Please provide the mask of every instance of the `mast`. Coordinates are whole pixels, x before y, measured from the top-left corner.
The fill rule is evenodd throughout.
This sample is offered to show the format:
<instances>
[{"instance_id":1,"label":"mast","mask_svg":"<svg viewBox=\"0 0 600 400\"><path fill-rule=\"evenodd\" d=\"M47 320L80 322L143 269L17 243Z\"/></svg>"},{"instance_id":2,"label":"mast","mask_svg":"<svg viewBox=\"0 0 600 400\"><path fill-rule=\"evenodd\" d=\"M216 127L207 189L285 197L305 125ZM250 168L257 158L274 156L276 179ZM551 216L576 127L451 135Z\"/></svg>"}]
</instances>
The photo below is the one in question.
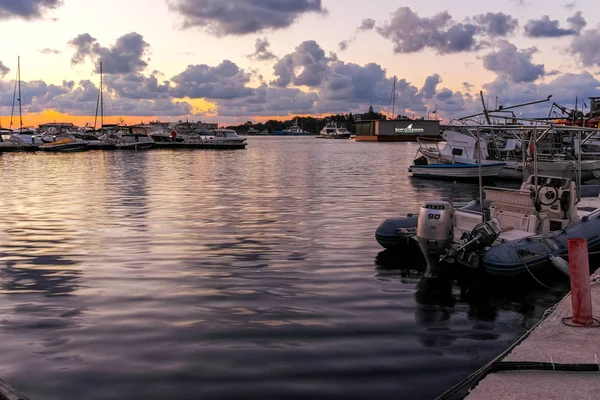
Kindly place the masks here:
<instances>
[{"instance_id":1,"label":"mast","mask_svg":"<svg viewBox=\"0 0 600 400\"><path fill-rule=\"evenodd\" d=\"M21 90L21 82L20 61L20 56L18 56L18 70L17 74L18 78L18 95L19 109L20 129L18 130L22 131L23 126L22 119L22 111Z\"/></svg>"},{"instance_id":2,"label":"mast","mask_svg":"<svg viewBox=\"0 0 600 400\"><path fill-rule=\"evenodd\" d=\"M101 130L103 127L103 118L104 114L103 109L103 72L102 67L103 69L103 64L101 60L100 63L100 102L101 122Z\"/></svg>"},{"instance_id":3,"label":"mast","mask_svg":"<svg viewBox=\"0 0 600 400\"><path fill-rule=\"evenodd\" d=\"M16 97L18 81L18 72L15 81L14 89L13 94L13 98L11 112L10 124L9 128L12 129L14 112Z\"/></svg>"},{"instance_id":4,"label":"mast","mask_svg":"<svg viewBox=\"0 0 600 400\"><path fill-rule=\"evenodd\" d=\"M392 115L393 119L396 119L395 112L395 106L396 88L396 84L397 78L398 77L394 76L393 90L392 103Z\"/></svg>"}]
</instances>

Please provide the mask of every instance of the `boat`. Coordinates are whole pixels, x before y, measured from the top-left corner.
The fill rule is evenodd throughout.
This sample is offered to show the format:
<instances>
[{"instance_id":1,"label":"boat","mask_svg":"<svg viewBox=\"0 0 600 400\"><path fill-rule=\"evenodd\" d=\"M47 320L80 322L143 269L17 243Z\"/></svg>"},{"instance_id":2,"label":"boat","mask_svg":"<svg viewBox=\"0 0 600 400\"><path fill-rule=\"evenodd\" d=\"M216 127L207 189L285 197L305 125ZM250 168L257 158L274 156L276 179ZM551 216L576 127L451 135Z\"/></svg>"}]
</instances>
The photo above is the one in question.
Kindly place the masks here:
<instances>
[{"instance_id":1,"label":"boat","mask_svg":"<svg viewBox=\"0 0 600 400\"><path fill-rule=\"evenodd\" d=\"M12 121L15 105L15 100L18 100L19 114L19 128L15 131L5 128L1 128L0 137L0 152L36 151L43 143L34 130L23 127L22 108L22 104L20 64L20 57L18 57L18 64L15 89L14 91L12 108L11 113L10 128L12 128Z\"/></svg>"},{"instance_id":2,"label":"boat","mask_svg":"<svg viewBox=\"0 0 600 400\"><path fill-rule=\"evenodd\" d=\"M230 129L226 129L220 128L221 129L216 129L209 132L210 136L204 139L203 140L203 148L224 149L242 149L246 147L246 138L238 135L235 130Z\"/></svg>"},{"instance_id":3,"label":"boat","mask_svg":"<svg viewBox=\"0 0 600 400\"><path fill-rule=\"evenodd\" d=\"M82 151L87 150L88 145L85 141L72 138L65 138L54 142L46 143L42 144L44 145L39 146L39 150L49 152L69 152Z\"/></svg>"},{"instance_id":4,"label":"boat","mask_svg":"<svg viewBox=\"0 0 600 400\"><path fill-rule=\"evenodd\" d=\"M467 181L471 180L475 181L480 179L488 180L497 178L506 164L504 163L489 163L480 165L475 164L446 163L448 164L431 164L419 165L415 164L409 167L408 171L415 177L420 178L443 179Z\"/></svg>"},{"instance_id":5,"label":"boat","mask_svg":"<svg viewBox=\"0 0 600 400\"><path fill-rule=\"evenodd\" d=\"M319 136L316 136L320 138L331 139L348 139L351 137L351 133L345 128L339 128L335 122L328 122L325 126L321 131Z\"/></svg>"},{"instance_id":6,"label":"boat","mask_svg":"<svg viewBox=\"0 0 600 400\"><path fill-rule=\"evenodd\" d=\"M312 135L312 133L304 130L299 126L298 121L299 120L295 119L293 125L289 128L285 129L280 133L283 135L291 136L295 136Z\"/></svg>"},{"instance_id":7,"label":"boat","mask_svg":"<svg viewBox=\"0 0 600 400\"><path fill-rule=\"evenodd\" d=\"M490 275L515 276L531 273L535 270L551 266L554 258L567 255L568 238L587 238L590 251L600 249L600 185L593 188L580 187L579 194L575 183L570 177L536 176L531 175L517 190L492 187L482 187L483 198L456 209L447 201L429 201L424 203L418 215L410 214L403 218L387 219L376 229L375 238L381 246L388 249L402 249L416 240L427 262L428 269L427 276L434 277L441 265L455 265L476 269L480 268Z\"/></svg>"}]
</instances>

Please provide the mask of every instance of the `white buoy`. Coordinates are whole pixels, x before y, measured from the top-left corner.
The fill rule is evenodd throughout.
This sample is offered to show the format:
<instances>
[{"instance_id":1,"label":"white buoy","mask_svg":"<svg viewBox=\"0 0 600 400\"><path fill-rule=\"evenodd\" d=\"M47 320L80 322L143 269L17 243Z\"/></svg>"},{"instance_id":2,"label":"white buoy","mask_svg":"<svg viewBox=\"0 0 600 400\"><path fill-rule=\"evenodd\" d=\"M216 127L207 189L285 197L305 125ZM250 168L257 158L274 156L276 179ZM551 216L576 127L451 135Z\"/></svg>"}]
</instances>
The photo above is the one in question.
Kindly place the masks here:
<instances>
[{"instance_id":1,"label":"white buoy","mask_svg":"<svg viewBox=\"0 0 600 400\"><path fill-rule=\"evenodd\" d=\"M567 261L560 257L556 256L550 256L550 260L554 266L568 277L570 277L569 267L569 263Z\"/></svg>"}]
</instances>

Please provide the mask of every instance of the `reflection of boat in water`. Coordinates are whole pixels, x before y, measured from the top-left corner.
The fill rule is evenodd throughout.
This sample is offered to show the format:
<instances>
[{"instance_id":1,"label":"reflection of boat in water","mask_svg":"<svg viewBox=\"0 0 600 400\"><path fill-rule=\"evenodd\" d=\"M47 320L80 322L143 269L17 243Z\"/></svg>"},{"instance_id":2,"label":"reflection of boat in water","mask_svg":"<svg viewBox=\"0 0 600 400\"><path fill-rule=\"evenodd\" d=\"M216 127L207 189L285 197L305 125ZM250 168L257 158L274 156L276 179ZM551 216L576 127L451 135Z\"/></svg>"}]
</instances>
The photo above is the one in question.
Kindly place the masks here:
<instances>
[{"instance_id":1,"label":"reflection of boat in water","mask_svg":"<svg viewBox=\"0 0 600 400\"><path fill-rule=\"evenodd\" d=\"M566 255L568 238L587 238L590 251L600 246L600 188L594 192L589 186L582 194L582 199L578 200L574 182L568 178L538 177L537 184L532 175L518 190L487 187L483 189L485 202L483 208L477 200L456 210L450 203L443 201L425 202L418 215L410 215L404 218L386 220L376 230L376 239L385 248L401 248L411 241L416 239L428 262L429 271L433 274L441 260L472 268L482 267L487 273L502 275L517 275L550 265L552 258Z\"/></svg>"}]
</instances>

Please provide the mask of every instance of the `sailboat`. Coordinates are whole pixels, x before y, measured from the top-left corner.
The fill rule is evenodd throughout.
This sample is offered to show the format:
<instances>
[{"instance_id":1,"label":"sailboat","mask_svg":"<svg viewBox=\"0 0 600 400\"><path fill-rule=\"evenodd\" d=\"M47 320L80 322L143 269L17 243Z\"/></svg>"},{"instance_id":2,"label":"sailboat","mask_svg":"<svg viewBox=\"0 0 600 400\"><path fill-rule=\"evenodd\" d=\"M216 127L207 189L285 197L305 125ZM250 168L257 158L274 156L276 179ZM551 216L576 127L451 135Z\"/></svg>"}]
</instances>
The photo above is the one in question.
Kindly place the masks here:
<instances>
[{"instance_id":1,"label":"sailboat","mask_svg":"<svg viewBox=\"0 0 600 400\"><path fill-rule=\"evenodd\" d=\"M21 91L20 57L18 57L18 65L12 104L10 124L9 129L3 128L0 137L0 152L25 151L33 151L37 150L39 145L44 144L35 134L34 130L25 129L23 126L22 112ZM16 132L12 129L15 105L15 101L18 101L19 111L19 127Z\"/></svg>"},{"instance_id":2,"label":"sailboat","mask_svg":"<svg viewBox=\"0 0 600 400\"><path fill-rule=\"evenodd\" d=\"M100 81L99 100L97 107L99 103L100 109L100 129L104 134L99 138L104 142L115 147L116 149L127 150L136 150L149 149L154 146L154 142L147 134L134 132L132 128L121 124L113 125L104 125L103 116L104 118L103 97L103 64L100 60Z\"/></svg>"}]
</instances>

